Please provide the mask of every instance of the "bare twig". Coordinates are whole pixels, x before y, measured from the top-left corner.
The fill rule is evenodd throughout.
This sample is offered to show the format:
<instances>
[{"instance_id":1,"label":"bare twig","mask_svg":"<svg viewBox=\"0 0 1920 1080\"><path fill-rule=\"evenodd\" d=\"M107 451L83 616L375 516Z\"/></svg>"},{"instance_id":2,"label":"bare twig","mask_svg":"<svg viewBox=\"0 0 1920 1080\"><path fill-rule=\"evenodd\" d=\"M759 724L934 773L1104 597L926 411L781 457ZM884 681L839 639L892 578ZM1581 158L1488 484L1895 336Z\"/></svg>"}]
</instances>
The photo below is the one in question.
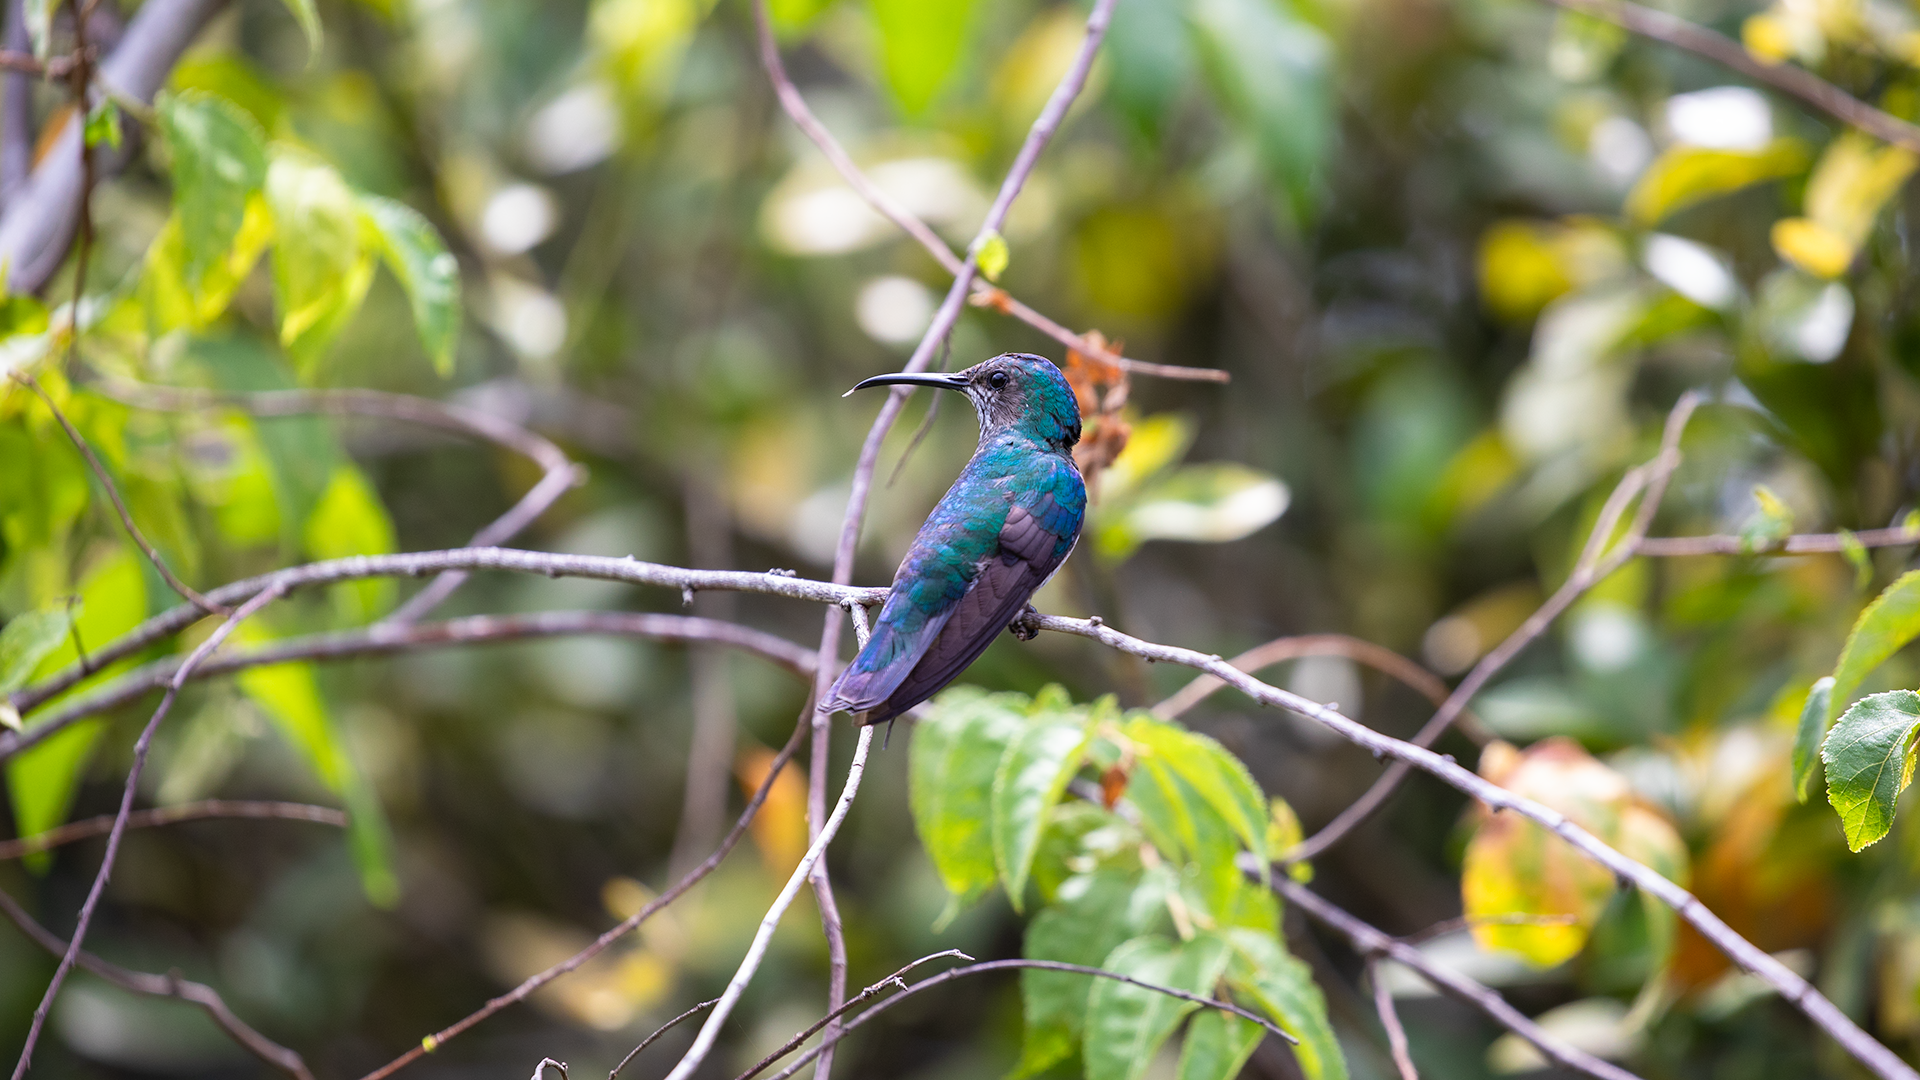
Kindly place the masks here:
<instances>
[{"instance_id":1,"label":"bare twig","mask_svg":"<svg viewBox=\"0 0 1920 1080\"><path fill-rule=\"evenodd\" d=\"M716 998L696 1004L668 1021L645 1038L610 1071L609 1080L616 1080L620 1072L636 1057L649 1046L675 1027L700 1012L718 1003L720 999Z\"/></svg>"},{"instance_id":2,"label":"bare twig","mask_svg":"<svg viewBox=\"0 0 1920 1080\"><path fill-rule=\"evenodd\" d=\"M1369 969L1377 1000L1385 993L1375 958L1385 957L1410 968L1432 985L1474 1006L1539 1049L1550 1061L1604 1080L1640 1080L1634 1074L1568 1044L1518 1011L1495 991L1447 967L1438 964L1415 947L1391 937L1337 907L1282 874L1274 874L1275 887L1306 913L1345 936L1356 950L1370 958ZM1390 1001L1382 1009L1383 1023L1391 1011ZM1402 1068L1403 1076L1411 1075L1410 1059Z\"/></svg>"},{"instance_id":3,"label":"bare twig","mask_svg":"<svg viewBox=\"0 0 1920 1080\"><path fill-rule=\"evenodd\" d=\"M1390 991L1381 975L1380 961L1377 955L1367 959L1366 976L1371 986L1376 1010L1388 1040L1391 1057L1402 1080L1419 1080L1418 1072L1412 1059L1406 1031L1398 1015Z\"/></svg>"},{"instance_id":4,"label":"bare twig","mask_svg":"<svg viewBox=\"0 0 1920 1080\"><path fill-rule=\"evenodd\" d=\"M767 1055L744 1075L751 1076L768 1069L779 1059L802 1045L805 1041L837 1019L888 988L893 987L904 991L908 989L902 978L909 972L927 963L944 958L956 958L971 963L974 958L957 949L949 949L922 957L911 962L884 979L869 986L859 994L791 1038L784 1044Z\"/></svg>"},{"instance_id":5,"label":"bare twig","mask_svg":"<svg viewBox=\"0 0 1920 1080\"><path fill-rule=\"evenodd\" d=\"M334 808L298 803L263 801L236 801L211 799L197 802L133 812L128 816L126 828L135 829L211 819L241 819L301 821L344 827L348 824L346 814ZM73 842L110 832L116 819L113 815L105 815L66 824L36 835L10 840L0 840L0 861L18 859Z\"/></svg>"},{"instance_id":6,"label":"bare twig","mask_svg":"<svg viewBox=\"0 0 1920 1080\"><path fill-rule=\"evenodd\" d=\"M506 1007L522 1001L547 984L575 970L679 898L721 864L747 830L783 770L811 731L812 700L808 700L787 743L776 754L759 786L730 831L708 858L637 912L603 934L592 943L569 958L523 981L514 989L495 998L449 1027L429 1035L396 1059L366 1075L362 1080L384 1080Z\"/></svg>"},{"instance_id":7,"label":"bare twig","mask_svg":"<svg viewBox=\"0 0 1920 1080\"><path fill-rule=\"evenodd\" d=\"M1307 656L1328 655L1341 656L1378 670L1420 693L1437 706L1442 705L1450 692L1444 681L1424 667L1385 647L1346 634L1318 634L1277 638L1234 657L1230 662L1235 667L1252 674L1270 665ZM1225 685L1210 676L1201 675L1152 709L1156 716L1169 719L1176 718ZM1470 710L1463 710L1460 720L1472 735L1487 734Z\"/></svg>"},{"instance_id":8,"label":"bare twig","mask_svg":"<svg viewBox=\"0 0 1920 1080\"><path fill-rule=\"evenodd\" d=\"M75 448L83 457L110 500L124 528L170 588L184 599L208 614L226 615L227 609L214 603L176 577L158 552L136 525L114 482L88 443L58 407L39 381L23 369L12 372L14 379L32 390L52 414ZM76 342L80 331L77 322L71 331ZM77 314L79 301L77 284L74 309Z\"/></svg>"},{"instance_id":9,"label":"bare twig","mask_svg":"<svg viewBox=\"0 0 1920 1080\"><path fill-rule=\"evenodd\" d=\"M718 589L780 596L835 605L851 600L865 604L883 603L887 591L807 580L779 572L699 571L630 559L537 552L500 548L463 548L451 550L375 556L356 556L282 569L214 589L207 595L214 603L235 604L270 586L279 585L291 590L371 577L422 577L451 569L501 571L563 577L582 577L669 588L677 591ZM197 609L184 605L147 620L130 632L95 649L92 656L94 669L109 664L179 632L202 617ZM87 674L74 667L14 693L9 701L23 714L80 681ZM9 733L0 733L0 758L9 754Z\"/></svg>"},{"instance_id":10,"label":"bare twig","mask_svg":"<svg viewBox=\"0 0 1920 1080\"><path fill-rule=\"evenodd\" d=\"M907 986L902 992L871 1007L845 1025L844 1032L850 1033L874 1017L915 994L970 976L1008 970L1043 970L1085 975L1116 981L1232 1014L1260 1025L1268 1033L1292 1045L1299 1041L1265 1017L1230 1002L1141 980L1099 968L1054 961L1017 959L980 962L949 970ZM808 1050L770 1080L784 1080L828 1048L824 1034L821 1044ZM765 1066L765 1062L735 1079L750 1080Z\"/></svg>"},{"instance_id":11,"label":"bare twig","mask_svg":"<svg viewBox=\"0 0 1920 1080\"><path fill-rule=\"evenodd\" d=\"M1650 557L1675 557L1717 555L1773 555L1842 554L1855 544L1862 548L1877 548L1920 544L1920 526L1904 526L1844 533L1793 535L1772 543L1757 545L1739 536L1729 535L1647 538L1640 540L1635 547L1635 555Z\"/></svg>"},{"instance_id":12,"label":"bare twig","mask_svg":"<svg viewBox=\"0 0 1920 1080\"><path fill-rule=\"evenodd\" d=\"M1670 907L1737 965L1777 991L1865 1066L1884 1080L1920 1080L1919 1074L1860 1027L1802 977L1734 931L1687 890L1647 866L1619 852L1559 812L1485 780L1448 757L1377 732L1329 708L1263 682L1234 668L1217 655L1142 641L1112 629L1100 621L1043 616L1036 621L1039 628L1091 638L1107 646L1153 662L1169 662L1211 673L1258 702L1292 711L1317 722L1364 749L1413 765L1487 805L1492 811L1511 810L1547 829L1617 876Z\"/></svg>"},{"instance_id":13,"label":"bare twig","mask_svg":"<svg viewBox=\"0 0 1920 1080\"><path fill-rule=\"evenodd\" d=\"M824 823L805 854L763 919L745 957L687 1053L668 1075L667 1080L684 1080L698 1069L717 1040L719 1031L760 965L775 929L801 888L809 879L850 808L859 788L874 733L873 726L862 727L842 793L831 815Z\"/></svg>"},{"instance_id":14,"label":"bare twig","mask_svg":"<svg viewBox=\"0 0 1920 1080\"><path fill-rule=\"evenodd\" d=\"M1847 124L1891 144L1920 152L1920 128L1866 103L1801 68L1786 64L1769 64L1752 55L1740 43L1707 28L1667 13L1623 0L1545 0L1555 6L1613 23L1631 32L1699 55L1794 97Z\"/></svg>"},{"instance_id":15,"label":"bare twig","mask_svg":"<svg viewBox=\"0 0 1920 1080\"><path fill-rule=\"evenodd\" d=\"M132 992L150 996L175 998L198 1006L237 1043L260 1060L298 1080L314 1080L299 1053L272 1042L235 1015L216 991L207 986L181 978L177 972L164 975L135 972L104 960L82 950L78 955L78 966L102 979ZM69 948L68 943L38 924L10 895L0 890L0 911L25 934L53 956L63 956Z\"/></svg>"},{"instance_id":16,"label":"bare twig","mask_svg":"<svg viewBox=\"0 0 1920 1080\"><path fill-rule=\"evenodd\" d=\"M114 380L100 387L105 394L135 407L172 411L234 408L258 417L280 417L320 413L393 419L485 440L527 458L543 469L543 477L506 512L475 534L468 546L485 547L507 543L551 507L566 491L584 481L586 473L555 443L519 425L486 412L414 396L367 390L300 390L247 393L213 393ZM414 622L437 606L467 579L467 571L446 571L382 620L399 626Z\"/></svg>"},{"instance_id":17,"label":"bare twig","mask_svg":"<svg viewBox=\"0 0 1920 1080\"><path fill-rule=\"evenodd\" d=\"M179 691L194 668L211 653L245 620L284 594L284 588L270 585L233 611L181 664L158 707L135 743L132 762L114 823L109 832L106 852L78 916L74 934L34 1014L12 1078L18 1080L26 1075L37 1040L54 999L82 949L82 944L116 860L154 734L169 713Z\"/></svg>"},{"instance_id":18,"label":"bare twig","mask_svg":"<svg viewBox=\"0 0 1920 1080\"><path fill-rule=\"evenodd\" d=\"M1468 915L1441 921L1416 932L1402 936L1398 940L1415 945L1431 939L1478 926L1568 926L1579 922L1578 916L1566 913L1552 914L1508 913Z\"/></svg>"},{"instance_id":19,"label":"bare twig","mask_svg":"<svg viewBox=\"0 0 1920 1080\"><path fill-rule=\"evenodd\" d=\"M659 641L722 645L754 653L801 676L811 676L816 654L782 638L741 625L703 618L646 613L565 611L505 616L478 616L410 626L376 625L356 630L288 638L250 649L216 654L192 672L193 679L208 678L242 669L292 661L337 660L430 648L547 637L593 635L633 637ZM39 718L27 730L0 738L0 760L29 748L79 720L129 703L166 684L178 666L173 659L162 659L107 683Z\"/></svg>"},{"instance_id":20,"label":"bare twig","mask_svg":"<svg viewBox=\"0 0 1920 1080\"><path fill-rule=\"evenodd\" d=\"M786 71L771 24L766 0L754 0L761 62L782 106L794 123L821 151L836 171L869 205L920 244L951 276L971 275L966 260L955 254L937 233L866 176L825 125L813 113ZM1089 353L1132 372L1166 378L1216 382L1230 381L1227 371L1148 363L1127 358L1091 342L986 282L972 282L971 304L991 308L1019 319L1066 347Z\"/></svg>"},{"instance_id":21,"label":"bare twig","mask_svg":"<svg viewBox=\"0 0 1920 1080\"><path fill-rule=\"evenodd\" d=\"M1701 398L1691 390L1681 396L1667 417L1660 449L1652 460L1627 472L1608 498L1569 577L1540 608L1494 649L1481 659L1411 741L1416 747L1430 747L1444 734L1491 678L1541 634L1584 593L1630 560L1650 527L1671 476L1680 461L1679 439ZM1348 834L1385 802L1409 773L1408 764L1397 760L1363 795L1285 857L1290 862L1314 858ZM1640 496L1639 507L1625 535L1617 544L1612 541L1620 521L1636 494Z\"/></svg>"}]
</instances>

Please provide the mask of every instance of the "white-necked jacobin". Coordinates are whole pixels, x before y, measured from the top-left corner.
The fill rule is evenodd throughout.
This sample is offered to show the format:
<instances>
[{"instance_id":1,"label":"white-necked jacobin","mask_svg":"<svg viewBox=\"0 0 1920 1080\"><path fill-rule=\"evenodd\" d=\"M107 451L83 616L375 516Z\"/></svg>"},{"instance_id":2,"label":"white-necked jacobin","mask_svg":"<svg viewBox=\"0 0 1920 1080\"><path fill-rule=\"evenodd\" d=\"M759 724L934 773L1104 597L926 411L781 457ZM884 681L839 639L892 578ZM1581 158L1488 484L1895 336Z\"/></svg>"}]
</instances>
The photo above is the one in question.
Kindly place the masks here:
<instances>
[{"instance_id":1,"label":"white-necked jacobin","mask_svg":"<svg viewBox=\"0 0 1920 1080\"><path fill-rule=\"evenodd\" d=\"M1062 565L1081 534L1086 504L1085 486L1070 453L1082 431L1076 395L1057 367L1044 357L1009 352L953 374L899 373L868 378L853 389L895 384L922 385L965 392L979 414L980 438L974 455L920 530L898 570L867 644L831 687L823 708L853 713L861 725L889 721L934 694L973 662L1000 632L1025 613L1030 596Z\"/></svg>"}]
</instances>

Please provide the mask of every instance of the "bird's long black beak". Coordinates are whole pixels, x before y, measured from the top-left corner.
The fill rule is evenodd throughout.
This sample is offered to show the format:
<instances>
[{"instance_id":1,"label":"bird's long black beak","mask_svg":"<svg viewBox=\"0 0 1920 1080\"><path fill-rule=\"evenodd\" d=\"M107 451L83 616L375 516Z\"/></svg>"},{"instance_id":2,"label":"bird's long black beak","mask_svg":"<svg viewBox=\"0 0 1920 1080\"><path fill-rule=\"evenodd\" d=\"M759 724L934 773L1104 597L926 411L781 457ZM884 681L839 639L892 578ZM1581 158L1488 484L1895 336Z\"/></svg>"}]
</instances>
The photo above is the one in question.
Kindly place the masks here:
<instances>
[{"instance_id":1,"label":"bird's long black beak","mask_svg":"<svg viewBox=\"0 0 1920 1080\"><path fill-rule=\"evenodd\" d=\"M904 372L879 375L863 380L844 395L849 396L856 391L876 386L897 384L920 385L953 390L963 390L968 384L968 379L960 373L913 373Z\"/></svg>"}]
</instances>

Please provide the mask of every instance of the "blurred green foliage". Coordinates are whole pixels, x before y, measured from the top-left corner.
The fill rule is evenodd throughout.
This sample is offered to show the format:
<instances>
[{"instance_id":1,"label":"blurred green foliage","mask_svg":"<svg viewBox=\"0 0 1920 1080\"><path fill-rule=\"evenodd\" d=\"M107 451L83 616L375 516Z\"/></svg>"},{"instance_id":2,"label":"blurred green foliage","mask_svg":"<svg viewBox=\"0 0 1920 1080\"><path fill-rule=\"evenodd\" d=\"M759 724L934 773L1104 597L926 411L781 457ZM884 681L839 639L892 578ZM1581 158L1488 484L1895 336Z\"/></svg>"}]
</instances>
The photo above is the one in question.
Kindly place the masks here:
<instances>
[{"instance_id":1,"label":"blurred green foliage","mask_svg":"<svg viewBox=\"0 0 1920 1080\"><path fill-rule=\"evenodd\" d=\"M1443 742L1656 864L1909 1057L1920 1051L1920 823L1900 802L1914 763L1911 546L1804 557L1760 555L1789 531L1862 531L1910 521L1920 483L1920 277L1913 266L1914 158L1746 86L1706 62L1525 0L1122 0L1089 85L984 258L1007 290L1066 325L1123 339L1129 357L1228 369L1231 386L1136 378L1099 421L1131 436L1097 481L1088 542L1038 603L1223 656L1283 634L1349 632L1458 677L1564 581L1616 481L1655 451L1663 416L1684 388L1704 391L1655 533L1734 535L1748 554L1633 560L1576 604L1473 704L1493 743ZM102 392L112 378L224 391L363 386L457 400L552 436L592 472L518 543L555 550L824 575L871 405L839 393L907 356L947 285L937 265L846 189L782 114L760 67L750 8L694 0L246 0L213 21L149 115L90 109L89 140L134 152L96 194L78 348L69 353L74 262L41 294L0 301L0 370L29 367L91 443L168 564L200 588L309 558L459 545L539 479L526 461L391 422L136 410ZM695 715L733 724L731 774L704 778L738 808L803 705L804 687L757 659L590 638L268 669L193 686L158 739L143 804L216 796L309 799L353 810L347 837L292 823L203 822L129 835L91 946L126 965L201 979L327 1077L363 1074L635 911L715 838L682 823ZM938 949L1082 958L1233 995L1309 1036L1292 1054L1233 1018L1051 973L928 994L862 1030L841 1056L848 1076L1392 1074L1354 958L1232 871L1234 854L1282 851L1345 807L1378 772L1371 757L1223 690L1174 727L1138 715L1186 677L1056 635L990 649L938 711L874 765L831 860L857 987ZM1851 1076L1794 1010L1732 971L1709 944L1519 821L1480 819L1449 791L1415 782L1370 824L1297 874L1390 933L1497 915L1425 943L1558 1031L1649 1076ZM777 0L771 16L799 88L876 183L957 246L970 240L1005 169L1081 41L1086 6L1037 0ZM805 791L784 774L741 853L638 936L416 1065L420 1075L489 1075L548 1056L607 1066L657 1023L718 990L805 842ZM13 386L0 404L0 688L44 678L174 602L39 399ZM1910 120L1920 117L1913 13L1867 0L1746 5L1663 4ZM265 1075L188 1008L129 997L81 975L56 1010L39 1067L58 1076ZM146 702L72 728L6 763L6 828L23 835L114 807ZM908 457L914 415L887 441L856 579L881 583L972 443L972 420L946 409ZM784 926L715 1067L744 1066L825 1011L826 953L805 902ZM1467 1078L1532 1067L1489 1022L1386 969L1423 1070ZM1339 656L1304 656L1267 676L1399 736L1431 714L1425 699ZM677 607L679 598L605 583L477 577L443 613ZM256 643L364 624L390 611L402 588L371 581L293 597L248 627ZM95 842L0 866L0 885L63 934L99 859ZM0 1047L22 1034L52 961L0 930ZM966 311L945 362L1056 345L991 309ZM715 613L810 642L818 611L745 595ZM70 42L56 4L27 0L29 40L46 57ZM61 86L32 88L37 123L63 123ZM96 672L76 693L207 631Z\"/></svg>"}]
</instances>

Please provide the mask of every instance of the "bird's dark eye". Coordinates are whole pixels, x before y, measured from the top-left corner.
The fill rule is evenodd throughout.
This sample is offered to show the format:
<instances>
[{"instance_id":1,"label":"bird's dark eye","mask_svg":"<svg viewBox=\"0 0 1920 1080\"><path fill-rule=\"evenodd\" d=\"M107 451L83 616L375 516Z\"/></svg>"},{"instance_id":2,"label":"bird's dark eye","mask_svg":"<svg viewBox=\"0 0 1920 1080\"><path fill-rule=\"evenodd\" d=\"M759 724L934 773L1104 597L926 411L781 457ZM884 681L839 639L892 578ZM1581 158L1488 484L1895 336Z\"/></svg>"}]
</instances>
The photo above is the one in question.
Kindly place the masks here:
<instances>
[{"instance_id":1,"label":"bird's dark eye","mask_svg":"<svg viewBox=\"0 0 1920 1080\"><path fill-rule=\"evenodd\" d=\"M1003 389L1007 386L1009 379L1008 375L1003 371L996 371L989 374L986 381L990 388L997 390Z\"/></svg>"}]
</instances>

